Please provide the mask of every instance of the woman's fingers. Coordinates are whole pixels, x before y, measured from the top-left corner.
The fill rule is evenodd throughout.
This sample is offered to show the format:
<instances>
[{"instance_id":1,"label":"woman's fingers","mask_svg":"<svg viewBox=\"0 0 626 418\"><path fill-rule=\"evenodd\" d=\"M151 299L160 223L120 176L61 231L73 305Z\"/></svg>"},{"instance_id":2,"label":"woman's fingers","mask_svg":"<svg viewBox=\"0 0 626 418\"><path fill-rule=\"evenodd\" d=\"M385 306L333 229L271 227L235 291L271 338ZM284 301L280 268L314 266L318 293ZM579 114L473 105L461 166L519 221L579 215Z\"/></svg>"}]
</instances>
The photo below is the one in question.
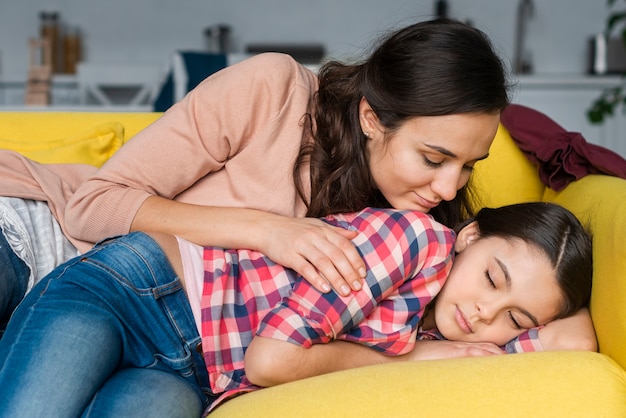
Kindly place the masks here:
<instances>
[{"instance_id":1,"label":"woman's fingers","mask_svg":"<svg viewBox=\"0 0 626 418\"><path fill-rule=\"evenodd\" d=\"M333 227L328 227L333 229L327 232L326 239L315 243L315 248L310 250L306 255L308 261L313 265L324 280L334 289L342 295L346 296L353 290L357 291L361 289L362 285L362 281L366 274L365 265L360 255L353 244L349 239L356 237L356 232Z\"/></svg>"},{"instance_id":2,"label":"woman's fingers","mask_svg":"<svg viewBox=\"0 0 626 418\"><path fill-rule=\"evenodd\" d=\"M352 290L360 290L362 286L362 281L366 274L366 266L352 240L359 232L333 226L316 218L290 218L279 216L273 216L270 222L260 223L267 232L256 235L264 238L262 244L254 246L275 262L290 268L294 270L318 290L325 293L334 288L340 295L347 296Z\"/></svg>"},{"instance_id":3,"label":"woman's fingers","mask_svg":"<svg viewBox=\"0 0 626 418\"><path fill-rule=\"evenodd\" d=\"M329 292L332 288L341 295L346 296L352 291L360 290L362 286L362 281L366 274L365 264L355 246L350 240L356 236L358 232L335 227L316 219L294 220L296 224L292 223L289 230L283 230L280 237L274 236L273 239L283 243L286 247L272 253L276 255L266 254L275 261L295 270L321 292Z\"/></svg>"}]
</instances>

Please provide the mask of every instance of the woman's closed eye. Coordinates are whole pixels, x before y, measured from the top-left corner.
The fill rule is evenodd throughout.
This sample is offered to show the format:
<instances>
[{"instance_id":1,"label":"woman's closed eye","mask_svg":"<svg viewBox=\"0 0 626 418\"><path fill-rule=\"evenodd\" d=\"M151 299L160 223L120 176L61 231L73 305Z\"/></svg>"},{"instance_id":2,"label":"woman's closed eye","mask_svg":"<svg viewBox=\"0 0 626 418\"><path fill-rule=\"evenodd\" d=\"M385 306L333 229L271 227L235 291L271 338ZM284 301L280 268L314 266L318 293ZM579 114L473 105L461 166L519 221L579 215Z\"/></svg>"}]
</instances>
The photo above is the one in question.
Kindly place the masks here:
<instances>
[{"instance_id":1,"label":"woman's closed eye","mask_svg":"<svg viewBox=\"0 0 626 418\"><path fill-rule=\"evenodd\" d=\"M443 161L434 161L430 159L426 156L424 154L423 159L423 163L428 167L432 168L436 168L440 167L443 163Z\"/></svg>"},{"instance_id":2,"label":"woman's closed eye","mask_svg":"<svg viewBox=\"0 0 626 418\"><path fill-rule=\"evenodd\" d=\"M473 165L469 165L465 164L467 165L463 165L463 169L469 172L473 172L474 168L474 166Z\"/></svg>"},{"instance_id":3,"label":"woman's closed eye","mask_svg":"<svg viewBox=\"0 0 626 418\"><path fill-rule=\"evenodd\" d=\"M424 165L430 168L436 168L441 167L444 163L445 160L437 161L424 155L422 156ZM466 171L471 173L474 169L474 165L472 164L464 164L462 168Z\"/></svg>"}]
</instances>

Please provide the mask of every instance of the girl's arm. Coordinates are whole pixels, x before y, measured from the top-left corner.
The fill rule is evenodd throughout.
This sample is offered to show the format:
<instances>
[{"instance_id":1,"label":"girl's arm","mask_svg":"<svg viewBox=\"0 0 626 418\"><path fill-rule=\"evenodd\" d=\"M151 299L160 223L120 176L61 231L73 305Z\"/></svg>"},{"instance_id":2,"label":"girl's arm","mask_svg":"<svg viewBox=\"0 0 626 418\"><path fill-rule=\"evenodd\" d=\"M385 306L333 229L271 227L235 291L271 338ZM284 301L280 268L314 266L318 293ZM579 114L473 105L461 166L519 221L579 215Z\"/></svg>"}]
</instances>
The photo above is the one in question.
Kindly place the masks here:
<instances>
[{"instance_id":1,"label":"girl's arm","mask_svg":"<svg viewBox=\"0 0 626 418\"><path fill-rule=\"evenodd\" d=\"M353 241L368 268L363 290L342 298L334 293L322 294L312 288L308 282L298 279L294 283L290 294L270 310L264 314L256 330L256 335L288 342L304 347L331 342L335 339L341 339L373 347L390 355L402 354L411 350L415 342L415 331L418 324L420 313L443 285L452 263L454 237L452 231L433 221L428 215L417 212L367 208L358 213L338 215L328 219L329 223L360 231Z\"/></svg>"},{"instance_id":2,"label":"girl's arm","mask_svg":"<svg viewBox=\"0 0 626 418\"><path fill-rule=\"evenodd\" d=\"M401 361L412 361L497 355L503 354L502 348L490 343L472 343L443 340L427 340L417 341L413 350L407 354L396 356L389 356L368 347L359 344L341 341L333 341L327 344L317 344L307 348L283 341L262 337L256 335L245 354L245 368L248 379L254 384L261 386L269 386L332 372L370 365ZM583 309L574 316L551 322L539 330L539 338L544 350L578 350L597 351L597 341L588 309Z\"/></svg>"},{"instance_id":3,"label":"girl's arm","mask_svg":"<svg viewBox=\"0 0 626 418\"><path fill-rule=\"evenodd\" d=\"M250 382L256 385L267 387L341 370L402 360L404 356L392 357L386 356L370 348L359 344L341 341L335 341L325 344L317 344L307 348L291 343L263 337L255 336L245 354L245 368L246 376Z\"/></svg>"},{"instance_id":4,"label":"girl's arm","mask_svg":"<svg viewBox=\"0 0 626 418\"><path fill-rule=\"evenodd\" d=\"M486 343L467 343L451 341L417 341L414 349L405 355L390 356L360 344L336 340L326 344L317 344L307 348L291 343L263 337L255 336L245 354L245 370L247 378L254 384L267 387L337 371L345 370L358 367L402 361L413 361L435 359L477 356L497 355L502 354L501 349L494 344Z\"/></svg>"}]
</instances>

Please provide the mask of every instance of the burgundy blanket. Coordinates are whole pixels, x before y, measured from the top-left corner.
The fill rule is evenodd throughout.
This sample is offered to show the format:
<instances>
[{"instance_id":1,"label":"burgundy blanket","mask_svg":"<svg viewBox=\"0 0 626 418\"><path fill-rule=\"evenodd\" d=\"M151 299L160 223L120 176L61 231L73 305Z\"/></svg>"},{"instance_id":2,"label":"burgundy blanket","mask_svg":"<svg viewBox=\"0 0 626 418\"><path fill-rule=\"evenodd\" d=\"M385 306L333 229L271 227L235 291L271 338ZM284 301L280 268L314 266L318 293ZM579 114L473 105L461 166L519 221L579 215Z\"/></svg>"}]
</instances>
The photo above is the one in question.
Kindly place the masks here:
<instances>
[{"instance_id":1,"label":"burgundy blanket","mask_svg":"<svg viewBox=\"0 0 626 418\"><path fill-rule=\"evenodd\" d=\"M503 111L501 117L502 124L507 128L515 142L531 162L538 166L540 179L548 186L556 191L561 190L571 182L589 174L604 174L618 177L626 178L626 160L616 153L600 146L588 143L580 133L567 131L543 113L521 105L511 104Z\"/></svg>"}]
</instances>

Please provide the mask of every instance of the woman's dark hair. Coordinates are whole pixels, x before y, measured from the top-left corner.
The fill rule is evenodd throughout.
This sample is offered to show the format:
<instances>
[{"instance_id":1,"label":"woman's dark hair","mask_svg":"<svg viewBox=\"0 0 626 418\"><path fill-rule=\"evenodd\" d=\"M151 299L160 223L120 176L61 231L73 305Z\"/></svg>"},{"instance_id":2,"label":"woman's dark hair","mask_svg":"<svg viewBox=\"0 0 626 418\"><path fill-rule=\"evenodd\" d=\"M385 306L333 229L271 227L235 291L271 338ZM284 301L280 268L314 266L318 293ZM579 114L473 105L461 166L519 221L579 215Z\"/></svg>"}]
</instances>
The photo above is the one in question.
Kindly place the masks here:
<instances>
[{"instance_id":1,"label":"woman's dark hair","mask_svg":"<svg viewBox=\"0 0 626 418\"><path fill-rule=\"evenodd\" d=\"M476 215L475 219L478 224L480 239L495 236L507 239L518 238L530 244L546 255L554 269L558 283L563 295L563 303L556 319L564 318L570 316L589 303L592 286L592 239L587 231L570 211L556 204L544 202L534 202L505 206L498 208L483 208Z\"/></svg>"},{"instance_id":2,"label":"woman's dark hair","mask_svg":"<svg viewBox=\"0 0 626 418\"><path fill-rule=\"evenodd\" d=\"M366 152L367 139L361 130L359 119L359 105L362 97L366 99L388 132L396 131L407 119L419 116L434 116L467 113L482 113L497 114L509 104L504 67L485 34L477 29L456 21L442 19L414 24L394 32L377 47L368 59L357 65L348 65L333 61L327 63L319 70L319 89L315 98L314 113L314 143L302 148L294 172L298 173L302 163L308 159L311 165L311 199L307 216L323 216L334 213L358 211L367 206L391 207L373 183L369 170ZM442 203L430 213L440 222L453 227L470 213L465 186L453 201ZM297 184L300 195L304 196L302 185Z\"/></svg>"}]
</instances>

